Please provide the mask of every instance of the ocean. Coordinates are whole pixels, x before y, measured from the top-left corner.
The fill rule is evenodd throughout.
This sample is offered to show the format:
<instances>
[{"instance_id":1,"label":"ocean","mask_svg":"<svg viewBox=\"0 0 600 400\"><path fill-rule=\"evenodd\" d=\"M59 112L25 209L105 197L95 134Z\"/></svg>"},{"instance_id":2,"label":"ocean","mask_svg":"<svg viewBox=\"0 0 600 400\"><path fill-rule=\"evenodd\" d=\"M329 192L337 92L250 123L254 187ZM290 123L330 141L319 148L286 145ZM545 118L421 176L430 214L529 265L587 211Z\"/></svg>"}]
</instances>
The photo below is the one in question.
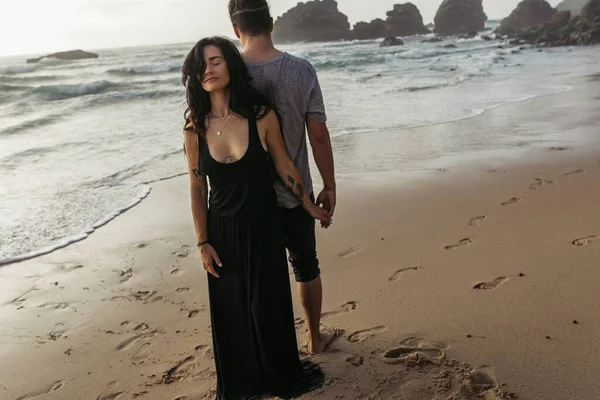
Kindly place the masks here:
<instances>
[{"instance_id":1,"label":"ocean","mask_svg":"<svg viewBox=\"0 0 600 400\"><path fill-rule=\"evenodd\" d=\"M0 264L44 254L85 238L96 229L142 201L150 192L151 183L186 173L186 165L182 150L182 127L185 98L179 71L184 58L193 43L99 51L99 59L72 61L44 60L37 64L25 64L26 57L0 58ZM379 41L363 41L288 45L279 47L294 55L308 59L318 71L326 102L338 173L343 177L365 171L397 171L417 169L444 156L512 147L506 143L512 132L482 132L474 138L451 132L434 137L420 138L406 133L408 128L471 118L495 107L570 90L566 82L569 77L593 72L600 59L597 48L560 48L539 50L528 46L515 46L495 40L447 38L443 43L421 43L424 37L404 38L406 46L378 48ZM394 141L382 152L369 151L382 135Z\"/></svg>"}]
</instances>

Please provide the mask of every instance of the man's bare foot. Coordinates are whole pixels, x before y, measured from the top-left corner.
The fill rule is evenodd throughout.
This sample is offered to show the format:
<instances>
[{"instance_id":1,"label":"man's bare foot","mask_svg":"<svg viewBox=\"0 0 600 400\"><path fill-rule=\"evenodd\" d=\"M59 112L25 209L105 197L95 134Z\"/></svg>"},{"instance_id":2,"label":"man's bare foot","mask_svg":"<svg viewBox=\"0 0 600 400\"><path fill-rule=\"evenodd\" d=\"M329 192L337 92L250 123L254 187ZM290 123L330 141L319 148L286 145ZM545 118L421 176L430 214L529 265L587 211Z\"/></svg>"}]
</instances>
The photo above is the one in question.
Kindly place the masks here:
<instances>
[{"instance_id":1,"label":"man's bare foot","mask_svg":"<svg viewBox=\"0 0 600 400\"><path fill-rule=\"evenodd\" d=\"M308 351L311 355L319 354L325 352L331 344L334 341L343 334L343 330L339 329L329 329L325 332L320 332L319 339L314 340L309 336L307 345Z\"/></svg>"}]
</instances>

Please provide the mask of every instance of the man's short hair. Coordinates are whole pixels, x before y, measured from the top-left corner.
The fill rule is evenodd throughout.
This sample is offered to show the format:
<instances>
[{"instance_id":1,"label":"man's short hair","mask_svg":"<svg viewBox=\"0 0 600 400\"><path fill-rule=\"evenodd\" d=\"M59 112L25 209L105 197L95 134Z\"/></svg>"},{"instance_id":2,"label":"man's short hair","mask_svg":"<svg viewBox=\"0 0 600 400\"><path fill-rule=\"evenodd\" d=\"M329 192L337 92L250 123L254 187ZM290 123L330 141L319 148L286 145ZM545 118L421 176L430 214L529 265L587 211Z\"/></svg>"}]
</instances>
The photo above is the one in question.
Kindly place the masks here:
<instances>
[{"instance_id":1,"label":"man's short hair","mask_svg":"<svg viewBox=\"0 0 600 400\"><path fill-rule=\"evenodd\" d=\"M228 6L231 22L238 27L241 32L247 35L254 36L258 36L271 33L271 18L269 6L266 0L230 0Z\"/></svg>"}]
</instances>

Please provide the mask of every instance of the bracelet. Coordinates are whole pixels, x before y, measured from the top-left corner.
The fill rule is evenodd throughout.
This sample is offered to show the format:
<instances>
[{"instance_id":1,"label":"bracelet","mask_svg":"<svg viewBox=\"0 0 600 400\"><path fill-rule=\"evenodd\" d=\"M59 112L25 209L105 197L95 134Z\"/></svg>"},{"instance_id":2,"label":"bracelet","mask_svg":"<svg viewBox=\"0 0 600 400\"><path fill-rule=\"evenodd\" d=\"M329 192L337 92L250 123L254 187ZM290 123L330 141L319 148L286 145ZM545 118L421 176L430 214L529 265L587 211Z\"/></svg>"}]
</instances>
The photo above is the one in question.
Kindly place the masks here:
<instances>
[{"instance_id":1,"label":"bracelet","mask_svg":"<svg viewBox=\"0 0 600 400\"><path fill-rule=\"evenodd\" d=\"M198 248L205 244L207 244L210 242L207 240L202 242L197 243L196 248Z\"/></svg>"}]
</instances>

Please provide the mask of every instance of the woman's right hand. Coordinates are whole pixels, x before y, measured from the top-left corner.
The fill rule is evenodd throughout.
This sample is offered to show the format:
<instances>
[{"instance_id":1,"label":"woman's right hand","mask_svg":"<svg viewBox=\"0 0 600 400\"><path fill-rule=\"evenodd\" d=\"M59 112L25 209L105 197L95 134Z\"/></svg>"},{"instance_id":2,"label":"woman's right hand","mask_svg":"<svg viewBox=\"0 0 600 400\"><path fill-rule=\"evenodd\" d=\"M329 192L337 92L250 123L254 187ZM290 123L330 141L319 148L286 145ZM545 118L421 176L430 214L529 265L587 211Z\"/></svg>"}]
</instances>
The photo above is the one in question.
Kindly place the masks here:
<instances>
[{"instance_id":1,"label":"woman's right hand","mask_svg":"<svg viewBox=\"0 0 600 400\"><path fill-rule=\"evenodd\" d=\"M332 223L332 219L329 214L329 211L318 206L314 204L310 203L308 207L307 206L307 211L311 216L317 220L321 221L321 223L324 228L328 228Z\"/></svg>"},{"instance_id":2,"label":"woman's right hand","mask_svg":"<svg viewBox=\"0 0 600 400\"><path fill-rule=\"evenodd\" d=\"M215 249L208 243L199 246L200 256L201 260L205 270L209 273L219 279L219 275L215 268L215 264L222 268L221 261Z\"/></svg>"}]
</instances>

